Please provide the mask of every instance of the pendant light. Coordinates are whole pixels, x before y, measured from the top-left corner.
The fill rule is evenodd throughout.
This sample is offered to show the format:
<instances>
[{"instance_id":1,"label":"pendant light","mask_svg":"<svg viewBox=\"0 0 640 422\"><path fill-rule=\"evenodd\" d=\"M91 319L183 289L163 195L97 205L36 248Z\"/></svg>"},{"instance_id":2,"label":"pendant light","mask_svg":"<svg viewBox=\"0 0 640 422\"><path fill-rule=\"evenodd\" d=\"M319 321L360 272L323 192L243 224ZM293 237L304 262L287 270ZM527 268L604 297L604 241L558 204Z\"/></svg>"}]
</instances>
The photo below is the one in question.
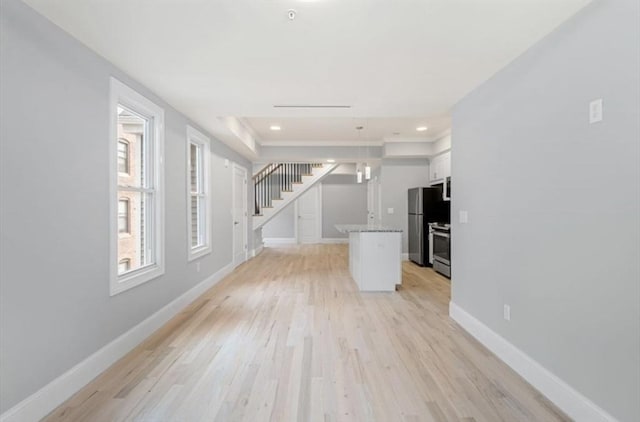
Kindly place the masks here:
<instances>
[{"instance_id":1,"label":"pendant light","mask_svg":"<svg viewBox=\"0 0 640 422\"><path fill-rule=\"evenodd\" d=\"M363 182L363 173L361 169L361 163L357 162L359 163L356 163L356 180L359 185ZM359 125L354 128L358 131L358 158L360 158L360 148L361 138L360 134L363 128L364 127ZM365 168L365 173L366 171L366 166Z\"/></svg>"},{"instance_id":2,"label":"pendant light","mask_svg":"<svg viewBox=\"0 0 640 422\"><path fill-rule=\"evenodd\" d=\"M364 176L365 180L370 180L371 178L371 168L368 163L369 155L369 146L365 144L365 155L364 172ZM361 125L359 130L360 132L363 128ZM359 139L360 141L360 137L359 135Z\"/></svg>"}]
</instances>

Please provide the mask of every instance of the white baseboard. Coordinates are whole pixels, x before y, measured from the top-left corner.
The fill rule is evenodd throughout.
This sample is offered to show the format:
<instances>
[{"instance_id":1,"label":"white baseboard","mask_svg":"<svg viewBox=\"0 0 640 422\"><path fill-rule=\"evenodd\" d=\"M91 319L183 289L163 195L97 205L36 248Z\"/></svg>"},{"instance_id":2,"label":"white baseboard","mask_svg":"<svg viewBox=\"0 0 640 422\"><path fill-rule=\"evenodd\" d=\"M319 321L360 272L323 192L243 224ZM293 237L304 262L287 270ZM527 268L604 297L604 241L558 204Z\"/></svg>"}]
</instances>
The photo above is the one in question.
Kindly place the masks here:
<instances>
[{"instance_id":1,"label":"white baseboard","mask_svg":"<svg viewBox=\"0 0 640 422\"><path fill-rule=\"evenodd\" d=\"M261 245L257 247L251 251L251 257L255 257L259 255L263 250L264 248L264 244L261 244Z\"/></svg>"},{"instance_id":2,"label":"white baseboard","mask_svg":"<svg viewBox=\"0 0 640 422\"><path fill-rule=\"evenodd\" d=\"M349 239L347 238L322 238L320 242L323 244L345 244L349 242Z\"/></svg>"},{"instance_id":3,"label":"white baseboard","mask_svg":"<svg viewBox=\"0 0 640 422\"><path fill-rule=\"evenodd\" d=\"M401 257L403 261L408 261L409 259L409 254L407 253L403 253L402 252Z\"/></svg>"},{"instance_id":4,"label":"white baseboard","mask_svg":"<svg viewBox=\"0 0 640 422\"><path fill-rule=\"evenodd\" d=\"M0 422L27 422L40 420L138 345L211 287L231 272L234 264L230 263L171 302L111 342L88 357L54 380L1 415Z\"/></svg>"},{"instance_id":5,"label":"white baseboard","mask_svg":"<svg viewBox=\"0 0 640 422\"><path fill-rule=\"evenodd\" d=\"M295 238L264 238L263 241L264 246L268 247L271 246L282 245L286 245L297 244L297 239Z\"/></svg>"},{"instance_id":6,"label":"white baseboard","mask_svg":"<svg viewBox=\"0 0 640 422\"><path fill-rule=\"evenodd\" d=\"M527 381L555 404L570 417L577 421L604 422L615 422L616 419L541 365L533 359L454 303L450 301L449 314L457 323L519 374Z\"/></svg>"}]
</instances>

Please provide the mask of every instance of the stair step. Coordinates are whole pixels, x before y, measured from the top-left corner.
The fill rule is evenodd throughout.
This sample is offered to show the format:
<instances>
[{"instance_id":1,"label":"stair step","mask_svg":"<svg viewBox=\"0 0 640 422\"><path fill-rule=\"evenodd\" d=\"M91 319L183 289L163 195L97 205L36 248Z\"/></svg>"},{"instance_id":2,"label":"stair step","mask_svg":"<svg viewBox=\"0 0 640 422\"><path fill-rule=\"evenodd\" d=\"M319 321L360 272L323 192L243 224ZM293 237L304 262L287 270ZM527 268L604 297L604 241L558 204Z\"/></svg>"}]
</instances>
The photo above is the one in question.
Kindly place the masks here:
<instances>
[{"instance_id":1,"label":"stair step","mask_svg":"<svg viewBox=\"0 0 640 422\"><path fill-rule=\"evenodd\" d=\"M271 206L256 207L257 211L254 215L255 219L255 227L262 227L283 209L283 205L288 204L295 200L308 189L307 184L313 185L318 182L335 168L337 164L325 165L321 163L302 163L297 168L288 166L289 163L272 163L254 177L254 183L259 199L271 204ZM264 181L272 172L275 176ZM271 194L280 195L276 198L270 198ZM270 183L274 184L267 189L263 188Z\"/></svg>"}]
</instances>

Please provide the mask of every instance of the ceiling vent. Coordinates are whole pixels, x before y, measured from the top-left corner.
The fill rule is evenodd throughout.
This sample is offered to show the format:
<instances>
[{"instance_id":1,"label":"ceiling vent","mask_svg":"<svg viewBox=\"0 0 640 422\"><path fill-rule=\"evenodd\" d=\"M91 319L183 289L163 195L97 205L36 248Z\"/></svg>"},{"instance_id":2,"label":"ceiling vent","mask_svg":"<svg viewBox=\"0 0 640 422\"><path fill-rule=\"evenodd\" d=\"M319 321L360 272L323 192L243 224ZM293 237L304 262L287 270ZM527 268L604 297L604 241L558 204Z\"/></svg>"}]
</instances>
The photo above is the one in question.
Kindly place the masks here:
<instances>
[{"instance_id":1,"label":"ceiling vent","mask_svg":"<svg viewBox=\"0 0 640 422\"><path fill-rule=\"evenodd\" d=\"M324 108L337 109L347 109L352 107L349 105L315 105L311 104L303 105L299 105L291 104L293 105L284 104L282 105L275 105L272 107L277 108L299 108L320 109Z\"/></svg>"}]
</instances>

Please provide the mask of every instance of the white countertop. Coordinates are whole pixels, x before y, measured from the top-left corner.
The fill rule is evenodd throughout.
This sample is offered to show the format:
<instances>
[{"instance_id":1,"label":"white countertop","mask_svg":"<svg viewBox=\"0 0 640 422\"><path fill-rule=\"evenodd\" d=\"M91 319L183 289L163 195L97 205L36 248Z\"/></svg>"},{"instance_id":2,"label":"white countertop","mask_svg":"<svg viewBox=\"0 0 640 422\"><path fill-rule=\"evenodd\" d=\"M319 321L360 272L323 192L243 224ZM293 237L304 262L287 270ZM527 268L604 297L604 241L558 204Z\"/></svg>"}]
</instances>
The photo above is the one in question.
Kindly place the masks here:
<instances>
[{"instance_id":1,"label":"white countertop","mask_svg":"<svg viewBox=\"0 0 640 422\"><path fill-rule=\"evenodd\" d=\"M404 230L373 224L338 224L334 226L338 231L342 233L361 232L401 232Z\"/></svg>"}]
</instances>

